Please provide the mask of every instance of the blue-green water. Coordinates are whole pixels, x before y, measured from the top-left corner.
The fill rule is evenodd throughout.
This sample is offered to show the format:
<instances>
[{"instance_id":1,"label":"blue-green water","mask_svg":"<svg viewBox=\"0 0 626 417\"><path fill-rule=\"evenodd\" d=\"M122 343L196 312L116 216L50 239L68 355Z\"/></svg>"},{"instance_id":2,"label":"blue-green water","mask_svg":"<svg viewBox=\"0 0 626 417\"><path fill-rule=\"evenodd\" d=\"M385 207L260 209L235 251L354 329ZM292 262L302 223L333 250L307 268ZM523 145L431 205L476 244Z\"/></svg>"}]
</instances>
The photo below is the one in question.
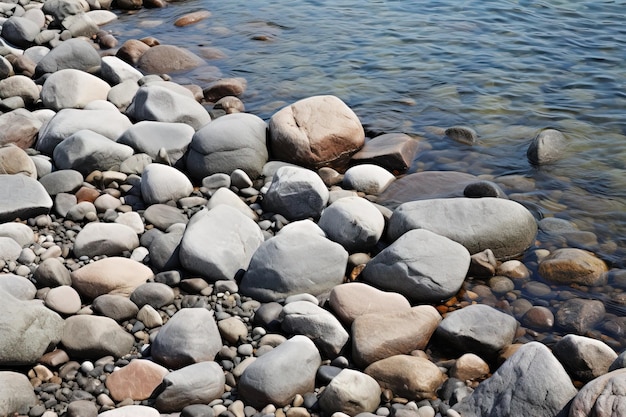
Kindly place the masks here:
<instances>
[{"instance_id":1,"label":"blue-green water","mask_svg":"<svg viewBox=\"0 0 626 417\"><path fill-rule=\"evenodd\" d=\"M153 36L165 44L179 45L208 58L216 48L226 55L221 59L207 59L207 66L185 74L175 74L173 80L205 86L218 77L244 77L248 86L243 98L247 110L267 120L281 106L311 95L332 94L339 96L357 113L369 133L402 132L422 137L423 145L412 170L456 170L489 177L517 175L531 179L532 189L506 190L540 217L556 216L573 221L580 230L596 233L599 242L586 245L613 266L626 269L626 25L622 22L626 1L576 1L450 0L432 1L396 0L380 1L332 0L223 1L193 0L174 3L163 9L146 9L122 16L120 21L106 26L121 40ZM528 164L525 154L529 141L541 128L554 127L564 132L571 142L564 159L553 165L536 169ZM430 126L444 127L461 124L473 127L481 138L477 145L470 147L437 135ZM172 25L176 18L199 9L209 10L213 16L196 24L180 28Z\"/></svg>"}]
</instances>

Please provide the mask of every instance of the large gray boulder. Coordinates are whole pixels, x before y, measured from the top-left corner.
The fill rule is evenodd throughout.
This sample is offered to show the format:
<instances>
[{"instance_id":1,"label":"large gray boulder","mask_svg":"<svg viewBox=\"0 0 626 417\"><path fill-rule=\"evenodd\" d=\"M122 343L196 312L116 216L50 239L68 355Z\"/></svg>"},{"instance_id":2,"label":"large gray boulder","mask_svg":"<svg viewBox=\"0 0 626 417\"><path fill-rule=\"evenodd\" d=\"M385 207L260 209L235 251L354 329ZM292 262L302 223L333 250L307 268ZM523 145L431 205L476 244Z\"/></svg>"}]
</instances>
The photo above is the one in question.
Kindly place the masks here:
<instances>
[{"instance_id":1,"label":"large gray boulder","mask_svg":"<svg viewBox=\"0 0 626 417\"><path fill-rule=\"evenodd\" d=\"M291 338L257 359L245 369L238 383L238 391L245 403L260 409L269 404L281 407L289 404L297 394L302 394L313 391L315 387L315 377L318 369L321 364L321 358L317 349L311 340L304 336L298 335Z\"/></svg>"},{"instance_id":2,"label":"large gray boulder","mask_svg":"<svg viewBox=\"0 0 626 417\"><path fill-rule=\"evenodd\" d=\"M124 115L116 110L104 110L62 109L40 129L36 149L47 155L53 155L54 148L65 139L77 132L84 129L91 130L104 136L110 139L115 140L131 126L130 120Z\"/></svg>"},{"instance_id":3,"label":"large gray boulder","mask_svg":"<svg viewBox=\"0 0 626 417\"><path fill-rule=\"evenodd\" d=\"M344 168L352 155L363 146L365 138L364 130L356 114L340 99L335 96L326 95L310 97L296 102L276 112L271 118L269 123L271 152L276 159L292 163L312 169L328 166L335 168Z\"/></svg>"},{"instance_id":4,"label":"large gray boulder","mask_svg":"<svg viewBox=\"0 0 626 417\"><path fill-rule=\"evenodd\" d=\"M126 110L126 114L131 118L137 121L144 121L142 120L177 123L185 123L197 130L211 121L211 117L205 108L193 98L186 95L180 94L172 89L156 84L150 84L140 87L133 100Z\"/></svg>"},{"instance_id":5,"label":"large gray boulder","mask_svg":"<svg viewBox=\"0 0 626 417\"><path fill-rule=\"evenodd\" d=\"M73 169L86 176L86 175L95 170L118 170L121 163L134 154L132 147L117 143L102 135L90 130L80 130L58 144L53 152L53 157L55 164L58 169Z\"/></svg>"},{"instance_id":6,"label":"large gray boulder","mask_svg":"<svg viewBox=\"0 0 626 417\"><path fill-rule=\"evenodd\" d=\"M183 123L172 123L152 121L141 121L132 126L119 137L118 142L130 146L138 153L145 153L155 160L161 157L160 153L163 148L166 152L169 163L174 167L181 168L184 166L184 157L195 131L191 126Z\"/></svg>"},{"instance_id":7,"label":"large gray boulder","mask_svg":"<svg viewBox=\"0 0 626 417\"><path fill-rule=\"evenodd\" d=\"M460 243L468 249L471 255L490 248L498 259L518 255L528 248L533 242L537 231L537 224L532 214L522 205L510 200L495 198L450 198L416 201L402 204L394 212L389 222L388 237L394 241L410 229L426 229Z\"/></svg>"},{"instance_id":8,"label":"large gray boulder","mask_svg":"<svg viewBox=\"0 0 626 417\"><path fill-rule=\"evenodd\" d=\"M42 303L35 301L19 300L2 288L0 288L0 329L0 366L17 365L30 365L35 363L46 351L60 342L63 333L64 321L60 316L48 308L44 307ZM3 388L0 393L4 392Z\"/></svg>"},{"instance_id":9,"label":"large gray boulder","mask_svg":"<svg viewBox=\"0 0 626 417\"><path fill-rule=\"evenodd\" d=\"M20 373L9 371L0 371L0 416L11 416L19 414L26 415L31 407L37 404L37 398L35 394L34 389L27 376Z\"/></svg>"},{"instance_id":10,"label":"large gray boulder","mask_svg":"<svg viewBox=\"0 0 626 417\"><path fill-rule=\"evenodd\" d=\"M210 361L195 363L169 373L163 379L162 390L156 398L155 407L163 413L168 413L180 411L186 406L196 404L207 404L221 397L224 392L225 386L225 380L224 371L216 362Z\"/></svg>"},{"instance_id":11,"label":"large gray boulder","mask_svg":"<svg viewBox=\"0 0 626 417\"><path fill-rule=\"evenodd\" d=\"M87 41L80 38L76 38L66 40L54 48L38 62L35 71L35 76L40 76L46 73L53 73L63 69L75 69L90 72L98 70L101 64L101 59L99 54L93 46Z\"/></svg>"},{"instance_id":12,"label":"large gray boulder","mask_svg":"<svg viewBox=\"0 0 626 417\"><path fill-rule=\"evenodd\" d=\"M266 143L267 125L262 119L255 115L244 113L234 113L220 117L196 132L190 145L187 160L187 166L192 177L199 179L217 173L225 173L230 175L235 169L241 169L251 178L256 178L260 176L264 165L268 159L268 152Z\"/></svg>"},{"instance_id":13,"label":"large gray boulder","mask_svg":"<svg viewBox=\"0 0 626 417\"><path fill-rule=\"evenodd\" d=\"M538 342L531 342L520 347L518 351L502 364L498 370L488 379L480 384L471 395L455 406L455 410L465 417L515 417L522 416L545 417L555 417L564 409L577 392L566 372L558 361L545 346Z\"/></svg>"},{"instance_id":14,"label":"large gray boulder","mask_svg":"<svg viewBox=\"0 0 626 417\"><path fill-rule=\"evenodd\" d=\"M42 214L48 214L53 204L52 200L42 185L37 180L27 176L19 174L13 175L0 174L0 195L6 196L10 195L12 198L4 198L0 199L0 222L14 221L16 218L27 219Z\"/></svg>"},{"instance_id":15,"label":"large gray boulder","mask_svg":"<svg viewBox=\"0 0 626 417\"><path fill-rule=\"evenodd\" d=\"M224 205L220 205L209 211L203 210L195 214L188 223L180 245L180 252L179 257L182 265L188 270L201 275L210 281L227 280L234 280L238 271L247 269L253 255L264 241L263 235L257 224L239 211Z\"/></svg>"},{"instance_id":16,"label":"large gray boulder","mask_svg":"<svg viewBox=\"0 0 626 417\"><path fill-rule=\"evenodd\" d=\"M309 337L316 345L322 354L328 358L336 358L348 341L349 335L340 322L328 311L308 301L295 301L285 305L281 314L282 321L281 322L282 329L287 333L292 335L299 334Z\"/></svg>"},{"instance_id":17,"label":"large gray boulder","mask_svg":"<svg viewBox=\"0 0 626 417\"><path fill-rule=\"evenodd\" d=\"M436 334L440 341L460 351L492 356L513 342L517 328L517 321L513 317L494 308L483 304L475 304L449 313L438 326Z\"/></svg>"},{"instance_id":18,"label":"large gray boulder","mask_svg":"<svg viewBox=\"0 0 626 417\"><path fill-rule=\"evenodd\" d=\"M134 341L134 337L119 326L116 321L110 318L106 317L86 315L76 315L68 318L66 321L61 341L65 349L71 357L90 359L97 359L109 355L119 358L130 353L133 347Z\"/></svg>"},{"instance_id":19,"label":"large gray boulder","mask_svg":"<svg viewBox=\"0 0 626 417\"><path fill-rule=\"evenodd\" d=\"M382 289L398 292L416 303L425 302L438 302L448 299L458 292L462 285L470 264L470 254L463 246L445 237L424 229L418 229L407 232L373 258L366 266L362 273L364 280Z\"/></svg>"},{"instance_id":20,"label":"large gray boulder","mask_svg":"<svg viewBox=\"0 0 626 417\"><path fill-rule=\"evenodd\" d=\"M15 16L12 16L3 22L2 27L1 36L13 45L24 48L31 46L34 42L35 38L39 33L41 28L38 24L28 18Z\"/></svg>"},{"instance_id":21,"label":"large gray boulder","mask_svg":"<svg viewBox=\"0 0 626 417\"><path fill-rule=\"evenodd\" d=\"M569 417L586 417L590 416L605 417L614 417L621 416L626 407L626 369L617 369L593 380L585 385L578 393L572 402L569 412Z\"/></svg>"},{"instance_id":22,"label":"large gray boulder","mask_svg":"<svg viewBox=\"0 0 626 417\"><path fill-rule=\"evenodd\" d=\"M318 295L324 294L343 282L348 258L348 253L338 244L316 234L309 234L295 230L279 234L266 241L257 249L252 258L240 286L240 292L251 297L263 302L280 300L292 295L303 293Z\"/></svg>"},{"instance_id":23,"label":"large gray boulder","mask_svg":"<svg viewBox=\"0 0 626 417\"><path fill-rule=\"evenodd\" d=\"M152 355L155 361L169 368L178 369L199 362L214 360L215 356L222 346L222 340L212 312L203 308L186 308L178 311L170 319L158 332L151 347Z\"/></svg>"},{"instance_id":24,"label":"large gray boulder","mask_svg":"<svg viewBox=\"0 0 626 417\"><path fill-rule=\"evenodd\" d=\"M291 220L301 220L311 217L315 219L319 218L329 199L329 192L322 180L316 173L310 170L303 168L291 166L283 166L276 171L273 177L272 182L263 200L263 205L266 210L280 214Z\"/></svg>"}]
</instances>

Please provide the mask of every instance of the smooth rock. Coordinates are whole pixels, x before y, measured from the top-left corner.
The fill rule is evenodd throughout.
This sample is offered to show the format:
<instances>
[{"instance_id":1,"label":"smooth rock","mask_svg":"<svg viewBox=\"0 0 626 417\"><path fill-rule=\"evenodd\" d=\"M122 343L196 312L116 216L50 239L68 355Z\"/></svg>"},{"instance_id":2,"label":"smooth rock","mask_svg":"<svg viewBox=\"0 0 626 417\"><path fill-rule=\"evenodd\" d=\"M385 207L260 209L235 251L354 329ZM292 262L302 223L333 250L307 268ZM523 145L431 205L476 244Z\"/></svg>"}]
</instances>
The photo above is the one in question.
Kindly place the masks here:
<instances>
[{"instance_id":1,"label":"smooth rock","mask_svg":"<svg viewBox=\"0 0 626 417\"><path fill-rule=\"evenodd\" d=\"M311 217L315 219L319 218L328 201L329 195L328 190L319 176L314 172L304 168L285 166L278 169L274 175L270 186L263 200L263 205L265 210L280 214L284 216L289 220L301 220Z\"/></svg>"},{"instance_id":2,"label":"smooth rock","mask_svg":"<svg viewBox=\"0 0 626 417\"><path fill-rule=\"evenodd\" d=\"M126 296L111 294L104 294L95 298L92 303L91 306L94 312L110 318L120 323L124 321L128 320L137 316L139 308Z\"/></svg>"},{"instance_id":3,"label":"smooth rock","mask_svg":"<svg viewBox=\"0 0 626 417\"><path fill-rule=\"evenodd\" d=\"M26 413L32 406L36 405L38 400L33 387L26 376L20 373L11 371L0 371L0 404L0 415L5 416L10 416L22 413Z\"/></svg>"},{"instance_id":4,"label":"smooth rock","mask_svg":"<svg viewBox=\"0 0 626 417\"><path fill-rule=\"evenodd\" d=\"M212 312L202 308L184 308L175 313L158 332L151 346L152 355L155 361L169 368L178 369L199 362L212 361L222 346L222 340Z\"/></svg>"},{"instance_id":5,"label":"smooth rock","mask_svg":"<svg viewBox=\"0 0 626 417\"><path fill-rule=\"evenodd\" d=\"M174 224L178 223L187 224L189 220L187 216L178 208L164 204L153 204L144 211L144 216L146 223L152 224L159 229L164 231Z\"/></svg>"},{"instance_id":6,"label":"smooth rock","mask_svg":"<svg viewBox=\"0 0 626 417\"><path fill-rule=\"evenodd\" d=\"M466 126L453 126L445 129L444 134L448 137L460 143L468 145L473 145L478 138L477 132L470 127Z\"/></svg>"},{"instance_id":7,"label":"smooth rock","mask_svg":"<svg viewBox=\"0 0 626 417\"><path fill-rule=\"evenodd\" d=\"M592 286L606 285L608 268L605 262L598 258L593 254L582 249L566 248L556 250L542 260L539 266L539 274L545 279L553 283L567 285L572 284L576 284Z\"/></svg>"},{"instance_id":8,"label":"smooth rock","mask_svg":"<svg viewBox=\"0 0 626 417\"><path fill-rule=\"evenodd\" d=\"M126 81L138 82L143 77L142 73L121 59L115 56L104 56L101 60L101 74L102 78L112 85L120 84Z\"/></svg>"},{"instance_id":9,"label":"smooth rock","mask_svg":"<svg viewBox=\"0 0 626 417\"><path fill-rule=\"evenodd\" d=\"M490 248L497 258L510 257L521 253L533 243L537 230L537 224L531 213L522 205L513 201L489 197L477 199L459 198L437 199L404 203L395 210L390 220L387 233L390 240L395 240L407 231L414 229L426 229L462 244L473 254Z\"/></svg>"},{"instance_id":10,"label":"smooth rock","mask_svg":"<svg viewBox=\"0 0 626 417\"><path fill-rule=\"evenodd\" d=\"M466 353L457 359L450 370L450 376L463 381L480 379L485 377L489 374L490 370L489 366L483 359L476 355L471 353Z\"/></svg>"},{"instance_id":11,"label":"smooth rock","mask_svg":"<svg viewBox=\"0 0 626 417\"><path fill-rule=\"evenodd\" d=\"M155 407L162 412L173 412L182 410L186 406L194 404L209 404L214 400L220 398L224 392L225 386L225 380L224 371L216 362L206 361L189 365L181 369L172 372L166 375L163 380L164 390L157 395Z\"/></svg>"},{"instance_id":12,"label":"smooth rock","mask_svg":"<svg viewBox=\"0 0 626 417\"><path fill-rule=\"evenodd\" d=\"M211 102L217 102L226 97L232 96L239 97L245 92L246 86L246 80L243 78L222 78L213 82L203 89L203 95L205 100Z\"/></svg>"},{"instance_id":13,"label":"smooth rock","mask_svg":"<svg viewBox=\"0 0 626 417\"><path fill-rule=\"evenodd\" d=\"M0 237L0 260L7 261L16 261L20 256L22 249L20 245L16 241L11 238L7 237Z\"/></svg>"},{"instance_id":14,"label":"smooth rock","mask_svg":"<svg viewBox=\"0 0 626 417\"><path fill-rule=\"evenodd\" d=\"M105 382L108 390L112 399L119 402L129 398L135 401L141 401L150 398L155 389L160 386L164 377L169 373L168 369L148 360L134 359L127 365L115 371L108 376Z\"/></svg>"},{"instance_id":15,"label":"smooth rock","mask_svg":"<svg viewBox=\"0 0 626 417\"><path fill-rule=\"evenodd\" d=\"M98 408L95 403L88 400L76 400L69 403L67 409L67 413L66 417L98 417ZM54 417L53 415L49 417ZM41 417L45 417L45 415Z\"/></svg>"},{"instance_id":16,"label":"smooth rock","mask_svg":"<svg viewBox=\"0 0 626 417\"><path fill-rule=\"evenodd\" d=\"M92 72L100 67L101 59L97 51L86 41L80 38L75 38L64 41L54 48L38 62L35 71L35 76L40 76L46 73L54 73L60 70L67 69L75 69L88 72Z\"/></svg>"},{"instance_id":17,"label":"smooth rock","mask_svg":"<svg viewBox=\"0 0 626 417\"><path fill-rule=\"evenodd\" d=\"M53 204L52 200L43 185L35 179L22 175L14 175L0 174L0 195L11 195L10 199L6 198L0 199L0 222L8 222L13 221L18 218L23 220L43 214L48 214Z\"/></svg>"},{"instance_id":18,"label":"smooth rock","mask_svg":"<svg viewBox=\"0 0 626 417\"><path fill-rule=\"evenodd\" d=\"M240 285L240 293L251 297L262 302L273 301L285 298L290 295L305 293L319 295L331 290L334 286L342 284L347 262L348 253L338 244L316 234L311 235L296 231L291 231L286 233L282 233L266 241L256 250Z\"/></svg>"},{"instance_id":19,"label":"smooth rock","mask_svg":"<svg viewBox=\"0 0 626 417\"><path fill-rule=\"evenodd\" d=\"M79 189L83 182L83 175L78 171L70 169L65 169L52 172L39 179L39 181L50 195L54 196L60 193L70 193Z\"/></svg>"},{"instance_id":20,"label":"smooth rock","mask_svg":"<svg viewBox=\"0 0 626 417\"><path fill-rule=\"evenodd\" d=\"M9 145L0 147L0 172L11 175L17 174L21 174L32 178L37 179L37 170L35 164L25 151L13 144L7 144Z\"/></svg>"},{"instance_id":21,"label":"smooth rock","mask_svg":"<svg viewBox=\"0 0 626 417\"><path fill-rule=\"evenodd\" d=\"M100 413L97 417L160 417L161 415L158 410L152 407L140 405L125 405L125 406Z\"/></svg>"},{"instance_id":22,"label":"smooth rock","mask_svg":"<svg viewBox=\"0 0 626 417\"><path fill-rule=\"evenodd\" d=\"M322 362L318 350L310 339L304 336L296 335L257 359L246 368L241 376L238 385L239 394L244 402L258 409L270 404L280 407L290 404L296 395L312 392L315 386L315 378L317 370Z\"/></svg>"},{"instance_id":23,"label":"smooth rock","mask_svg":"<svg viewBox=\"0 0 626 417\"><path fill-rule=\"evenodd\" d=\"M28 246L34 242L34 233L32 229L25 224L17 222L8 222L0 224L0 236L10 238L16 242L22 247Z\"/></svg>"},{"instance_id":24,"label":"smooth rock","mask_svg":"<svg viewBox=\"0 0 626 417\"><path fill-rule=\"evenodd\" d=\"M83 108L92 101L97 100L106 100L110 89L110 85L101 79L86 72L74 69L63 69L52 74L47 78L42 87L41 96L42 101L45 106L56 111L66 108ZM66 88L70 84L75 88Z\"/></svg>"},{"instance_id":25,"label":"smooth rock","mask_svg":"<svg viewBox=\"0 0 626 417\"><path fill-rule=\"evenodd\" d=\"M311 169L317 169L323 166L343 169L351 156L363 146L365 137L363 128L356 114L342 101L337 97L328 95L326 96L314 96L301 100L281 109L272 116L269 123L270 139L270 147L273 154L276 159L296 164Z\"/></svg>"},{"instance_id":26,"label":"smooth rock","mask_svg":"<svg viewBox=\"0 0 626 417\"><path fill-rule=\"evenodd\" d=\"M217 324L221 335L223 339L232 344L236 344L242 341L245 341L248 334L248 330L246 325L240 318L236 317L230 317L223 320L220 320Z\"/></svg>"},{"instance_id":27,"label":"smooth rock","mask_svg":"<svg viewBox=\"0 0 626 417\"><path fill-rule=\"evenodd\" d=\"M568 334L556 343L552 349L555 356L563 365L566 370L577 380L587 382L608 372L610 366L617 357L617 353L602 341L582 336L572 334Z\"/></svg>"},{"instance_id":28,"label":"smooth rock","mask_svg":"<svg viewBox=\"0 0 626 417\"><path fill-rule=\"evenodd\" d=\"M134 289L130 296L130 300L132 301L140 308L146 305L149 305L157 309L172 303L174 301L175 295L174 290L166 284L155 282L147 282Z\"/></svg>"},{"instance_id":29,"label":"smooth rock","mask_svg":"<svg viewBox=\"0 0 626 417\"><path fill-rule=\"evenodd\" d=\"M267 125L260 117L246 113L235 113L220 117L196 132L190 144L187 159L187 167L192 177L199 179L217 173L225 173L229 175L237 169L241 169L250 177L255 179L260 176L263 168L268 159L267 140Z\"/></svg>"},{"instance_id":30,"label":"smooth rock","mask_svg":"<svg viewBox=\"0 0 626 417\"><path fill-rule=\"evenodd\" d=\"M193 191L193 186L191 182L184 173L175 168L165 165L153 163L145 167L142 175L141 184L141 193L144 200L147 204L161 204L173 200L175 201L181 198L189 196Z\"/></svg>"},{"instance_id":31,"label":"smooth rock","mask_svg":"<svg viewBox=\"0 0 626 417\"><path fill-rule=\"evenodd\" d=\"M483 180L468 184L463 191L463 196L470 198L481 198L485 197L502 198L507 199L508 197L504 191L496 183L489 181Z\"/></svg>"},{"instance_id":32,"label":"smooth rock","mask_svg":"<svg viewBox=\"0 0 626 417\"><path fill-rule=\"evenodd\" d=\"M204 210L197 213L190 219L181 242L179 257L182 265L189 270L199 274L211 281L224 280L233 280L238 271L247 269L254 254L264 241L262 232L255 222L238 211L224 205L220 205L208 211Z\"/></svg>"},{"instance_id":33,"label":"smooth rock","mask_svg":"<svg viewBox=\"0 0 626 417\"><path fill-rule=\"evenodd\" d=\"M490 378L480 384L471 395L467 397L453 408L463 416L504 417L525 416L550 417L557 416L567 405L577 392L566 372L547 347L537 342L531 342L521 346L509 359L508 358Z\"/></svg>"},{"instance_id":34,"label":"smooth rock","mask_svg":"<svg viewBox=\"0 0 626 417\"><path fill-rule=\"evenodd\" d=\"M50 289L46 295L45 301L45 305L52 310L63 315L71 315L76 313L82 308L80 296L76 290L69 286L63 285Z\"/></svg>"},{"instance_id":35,"label":"smooth rock","mask_svg":"<svg viewBox=\"0 0 626 417\"><path fill-rule=\"evenodd\" d=\"M104 255L111 256L119 255L126 251L131 251L139 246L139 241L137 235L133 229L123 224L111 223L88 223L77 235L75 240L73 249L74 253L77 257L85 256L92 257Z\"/></svg>"},{"instance_id":36,"label":"smooth rock","mask_svg":"<svg viewBox=\"0 0 626 417\"><path fill-rule=\"evenodd\" d=\"M107 317L84 315L77 315L66 318L61 342L69 355L78 358L94 359L109 355L119 358L130 353L134 342L134 337L121 328L114 320Z\"/></svg>"},{"instance_id":37,"label":"smooth rock","mask_svg":"<svg viewBox=\"0 0 626 417\"><path fill-rule=\"evenodd\" d=\"M554 163L563 157L565 149L567 145L567 139L560 131L553 129L545 129L540 132L531 142L527 150L527 157L530 163L536 165L540 165Z\"/></svg>"},{"instance_id":38,"label":"smooth rock","mask_svg":"<svg viewBox=\"0 0 626 417\"><path fill-rule=\"evenodd\" d=\"M72 281L71 280L70 273L63 263L56 258L50 258L41 262L33 274L33 278L39 287L56 287L62 285L71 285Z\"/></svg>"},{"instance_id":39,"label":"smooth rock","mask_svg":"<svg viewBox=\"0 0 626 417\"><path fill-rule=\"evenodd\" d=\"M369 164L362 164L350 168L345 172L343 180L344 188L351 189L373 195L377 195L383 192L396 178L388 171L380 166Z\"/></svg>"},{"instance_id":40,"label":"smooth rock","mask_svg":"<svg viewBox=\"0 0 626 417\"><path fill-rule=\"evenodd\" d=\"M384 168L394 174L400 174L406 172L411 165L417 151L419 142L408 135L400 133L388 133L377 136L366 142L361 150L352 156L352 162L360 164L373 164Z\"/></svg>"},{"instance_id":41,"label":"smooth rock","mask_svg":"<svg viewBox=\"0 0 626 417\"><path fill-rule=\"evenodd\" d=\"M186 49L171 45L157 45L148 49L142 54L137 63L138 68L145 73L152 74L168 74L174 72L192 69L204 64L204 60Z\"/></svg>"},{"instance_id":42,"label":"smooth rock","mask_svg":"<svg viewBox=\"0 0 626 417\"><path fill-rule=\"evenodd\" d=\"M19 97L23 99L26 104L30 105L39 100L40 96L40 92L39 88L32 79L22 75L15 75L0 81L0 98L4 99L12 97Z\"/></svg>"},{"instance_id":43,"label":"smooth rock","mask_svg":"<svg viewBox=\"0 0 626 417\"><path fill-rule=\"evenodd\" d=\"M414 302L437 302L448 299L458 292L462 285L468 270L470 262L470 254L463 246L447 238L431 232L425 229L409 230L403 235L368 262L362 273L363 280L383 289L398 292Z\"/></svg>"},{"instance_id":44,"label":"smooth rock","mask_svg":"<svg viewBox=\"0 0 626 417\"><path fill-rule=\"evenodd\" d=\"M15 46L25 48L32 45L37 35L39 34L41 27L31 20L27 18L14 15L5 20L2 25L1 36Z\"/></svg>"},{"instance_id":45,"label":"smooth rock","mask_svg":"<svg viewBox=\"0 0 626 417\"><path fill-rule=\"evenodd\" d=\"M585 417L589 416L606 417L612 417L619 416L621 412L626 406L626 396L625 392L626 384L626 369L619 369L606 374L595 379L584 386L578 393L572 402L569 412L569 417Z\"/></svg>"},{"instance_id":46,"label":"smooth rock","mask_svg":"<svg viewBox=\"0 0 626 417\"><path fill-rule=\"evenodd\" d=\"M603 302L598 300L591 300L578 298L574 298L566 301L559 307L555 315L557 325L566 331L578 334L584 334L590 330L604 318L606 312Z\"/></svg>"},{"instance_id":47,"label":"smooth rock","mask_svg":"<svg viewBox=\"0 0 626 417\"><path fill-rule=\"evenodd\" d=\"M220 205L225 205L237 210L252 220L257 221L258 219L258 214L253 210L236 194L228 188L222 187L215 191L205 206L210 210Z\"/></svg>"},{"instance_id":48,"label":"smooth rock","mask_svg":"<svg viewBox=\"0 0 626 417\"><path fill-rule=\"evenodd\" d=\"M399 312L409 310L411 306L407 299L399 293L381 291L367 284L359 282L353 282L335 286L331 291L329 297L329 303L330 307L340 320L347 326L351 325L356 318L369 313L380 314Z\"/></svg>"},{"instance_id":49,"label":"smooth rock","mask_svg":"<svg viewBox=\"0 0 626 417\"><path fill-rule=\"evenodd\" d=\"M380 387L375 379L368 375L358 371L349 369L344 369L336 376L331 381L326 387L319 398L319 405L323 412L328 414L339 412L352 416L362 413L371 413L375 411L380 403Z\"/></svg>"},{"instance_id":50,"label":"smooth rock","mask_svg":"<svg viewBox=\"0 0 626 417\"><path fill-rule=\"evenodd\" d=\"M153 277L152 271L146 266L140 263L127 258L117 257L109 257L88 264L76 270L71 273L72 283L73 287L86 298L93 299L104 294L123 295L128 296L133 292L135 288L144 283L149 279Z\"/></svg>"},{"instance_id":51,"label":"smooth rock","mask_svg":"<svg viewBox=\"0 0 626 417\"><path fill-rule=\"evenodd\" d=\"M180 267L180 244L182 240L184 231L182 230L173 230L169 232L155 237L149 245L150 263L158 271L165 271L175 269Z\"/></svg>"}]
</instances>

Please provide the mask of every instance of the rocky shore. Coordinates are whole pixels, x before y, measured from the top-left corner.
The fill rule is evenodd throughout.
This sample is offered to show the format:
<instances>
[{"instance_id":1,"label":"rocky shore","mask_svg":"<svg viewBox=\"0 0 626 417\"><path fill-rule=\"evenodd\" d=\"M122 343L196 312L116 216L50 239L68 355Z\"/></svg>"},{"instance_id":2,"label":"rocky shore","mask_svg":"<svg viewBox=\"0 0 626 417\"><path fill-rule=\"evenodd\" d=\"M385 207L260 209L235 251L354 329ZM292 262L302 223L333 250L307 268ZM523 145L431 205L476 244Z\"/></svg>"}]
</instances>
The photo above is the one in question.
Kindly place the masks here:
<instances>
[{"instance_id":1,"label":"rocky shore","mask_svg":"<svg viewBox=\"0 0 626 417\"><path fill-rule=\"evenodd\" d=\"M614 269L591 251L593 236L561 218L538 218L516 194L533 189L531 180L517 176L476 176L456 171L406 173L420 149L420 138L393 132L368 139L358 116L338 96L312 96L285 106L266 121L244 110L245 79L220 79L205 86L176 84L175 73L204 65L202 57L151 38L120 44L102 28L117 17L106 1L54 0L1 3L0 103L0 416L41 417L143 416L224 417L396 416L400 417L465 416L623 416L626 409L626 271ZM566 140L559 131L547 130L528 140L528 162L539 166L559 159ZM440 133L468 146L476 141L476 131L455 125ZM188 25L211 16L206 10L180 17L176 26ZM148 3L120 0L113 6L132 10ZM590 295L599 287L608 289L603 299ZM152 0L151 8L167 5Z\"/></svg>"}]
</instances>

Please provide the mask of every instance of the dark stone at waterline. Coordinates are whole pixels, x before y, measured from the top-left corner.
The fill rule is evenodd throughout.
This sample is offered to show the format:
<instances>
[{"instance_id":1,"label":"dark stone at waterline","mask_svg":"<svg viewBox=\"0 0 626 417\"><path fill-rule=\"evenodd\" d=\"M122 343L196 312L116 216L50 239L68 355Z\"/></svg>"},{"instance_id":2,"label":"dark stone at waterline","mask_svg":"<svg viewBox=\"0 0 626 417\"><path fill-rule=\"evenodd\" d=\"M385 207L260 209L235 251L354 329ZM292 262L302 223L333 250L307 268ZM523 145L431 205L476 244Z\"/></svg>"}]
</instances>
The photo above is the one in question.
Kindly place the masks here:
<instances>
[{"instance_id":1,"label":"dark stone at waterline","mask_svg":"<svg viewBox=\"0 0 626 417\"><path fill-rule=\"evenodd\" d=\"M138 68L146 73L153 74L158 74L189 70L204 64L204 60L198 56L184 49L170 45L157 45L148 49L142 54L137 63Z\"/></svg>"},{"instance_id":2,"label":"dark stone at waterline","mask_svg":"<svg viewBox=\"0 0 626 417\"><path fill-rule=\"evenodd\" d=\"M560 327L569 332L573 332L579 334L584 334L591 329L605 317L605 309L604 305L601 301L576 298L564 302L557 311L556 316L556 322Z\"/></svg>"},{"instance_id":3,"label":"dark stone at waterline","mask_svg":"<svg viewBox=\"0 0 626 417\"><path fill-rule=\"evenodd\" d=\"M445 129L445 135L450 138L460 143L464 144L471 145L475 143L478 137L476 131L469 127L465 126L453 126Z\"/></svg>"},{"instance_id":4,"label":"dark stone at waterline","mask_svg":"<svg viewBox=\"0 0 626 417\"><path fill-rule=\"evenodd\" d=\"M417 139L401 133L391 133L378 136L366 142L362 149L352 156L351 162L361 164L373 164L378 165L396 174L404 173L410 167L417 150L419 143Z\"/></svg>"},{"instance_id":5,"label":"dark stone at waterline","mask_svg":"<svg viewBox=\"0 0 626 417\"><path fill-rule=\"evenodd\" d=\"M508 198L505 192L496 184L490 181L478 181L473 183L468 184L463 191L464 196L470 198L492 197L499 198Z\"/></svg>"}]
</instances>

